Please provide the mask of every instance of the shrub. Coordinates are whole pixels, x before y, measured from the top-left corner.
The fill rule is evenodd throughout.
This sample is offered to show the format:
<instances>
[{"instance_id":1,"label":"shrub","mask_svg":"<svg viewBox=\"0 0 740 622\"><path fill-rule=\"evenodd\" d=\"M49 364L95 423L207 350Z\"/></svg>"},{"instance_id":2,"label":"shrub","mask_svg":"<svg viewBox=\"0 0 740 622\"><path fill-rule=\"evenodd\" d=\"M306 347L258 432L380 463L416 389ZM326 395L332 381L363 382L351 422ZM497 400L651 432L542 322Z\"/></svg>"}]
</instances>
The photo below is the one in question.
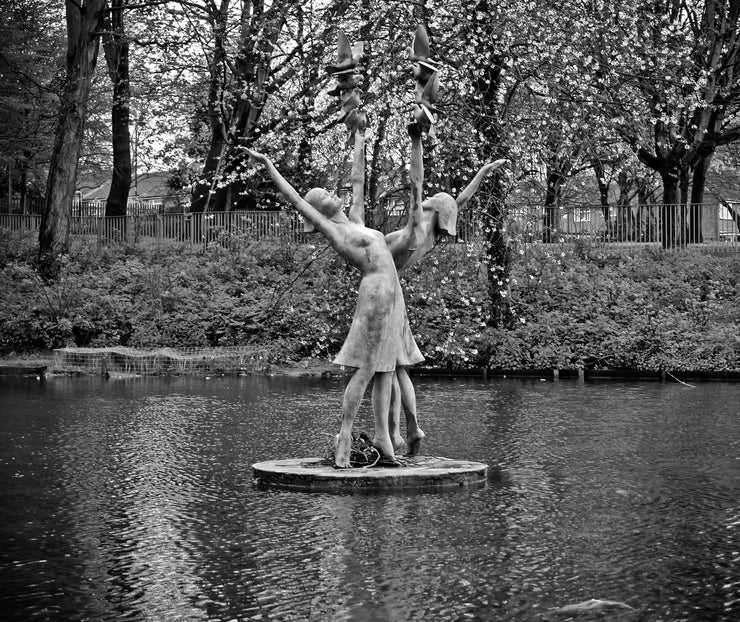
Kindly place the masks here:
<instances>
[{"instance_id":1,"label":"shrub","mask_svg":"<svg viewBox=\"0 0 740 622\"><path fill-rule=\"evenodd\" d=\"M507 289L515 322L505 329L488 327L487 283L482 265L465 245L439 245L423 262L402 275L409 322L428 365L443 367L487 366L507 369L617 367L657 370L740 370L740 256L718 257L684 251L673 253L636 252L607 256L595 248L551 249L531 244L513 267ZM9 241L0 254L0 350L1 354L32 352L69 345L86 346L190 347L252 345L262 346L273 364L308 357L332 358L340 348L354 313L359 274L348 266L324 243L314 245L280 245L273 241L250 242L238 253L215 246L200 254L168 254L131 250L93 254L81 249L64 258L58 277L50 283L40 279L28 244Z\"/></svg>"}]
</instances>

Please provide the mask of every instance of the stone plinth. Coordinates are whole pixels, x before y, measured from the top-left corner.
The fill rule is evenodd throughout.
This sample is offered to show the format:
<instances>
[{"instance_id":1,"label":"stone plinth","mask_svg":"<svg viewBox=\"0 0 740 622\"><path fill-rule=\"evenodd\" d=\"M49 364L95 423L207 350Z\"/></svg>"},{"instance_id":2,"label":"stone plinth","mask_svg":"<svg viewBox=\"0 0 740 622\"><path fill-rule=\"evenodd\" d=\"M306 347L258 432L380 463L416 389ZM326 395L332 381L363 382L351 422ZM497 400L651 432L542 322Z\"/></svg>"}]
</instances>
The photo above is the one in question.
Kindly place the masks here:
<instances>
[{"instance_id":1,"label":"stone plinth","mask_svg":"<svg viewBox=\"0 0 740 622\"><path fill-rule=\"evenodd\" d=\"M473 485L482 485L486 482L488 466L484 463L428 456L400 457L401 466L392 467L378 466L367 468L335 469L330 462L321 458L300 458L260 462L253 465L254 484L264 487L306 491L338 491L404 489L451 489Z\"/></svg>"}]
</instances>

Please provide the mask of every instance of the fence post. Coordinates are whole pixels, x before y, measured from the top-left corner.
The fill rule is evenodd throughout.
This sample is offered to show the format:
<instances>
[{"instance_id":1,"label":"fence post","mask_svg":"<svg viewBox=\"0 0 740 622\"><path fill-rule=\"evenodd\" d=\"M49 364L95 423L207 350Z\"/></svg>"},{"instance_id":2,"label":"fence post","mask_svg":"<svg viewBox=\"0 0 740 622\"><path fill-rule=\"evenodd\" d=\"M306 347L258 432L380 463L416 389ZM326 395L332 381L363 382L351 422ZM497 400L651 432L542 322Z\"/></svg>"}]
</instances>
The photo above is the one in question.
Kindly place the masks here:
<instances>
[{"instance_id":1,"label":"fence post","mask_svg":"<svg viewBox=\"0 0 740 622\"><path fill-rule=\"evenodd\" d=\"M102 241L104 233L105 217L98 216L97 221L97 236L96 247L98 254L101 250L102 246Z\"/></svg>"},{"instance_id":2,"label":"fence post","mask_svg":"<svg viewBox=\"0 0 740 622\"><path fill-rule=\"evenodd\" d=\"M155 247L159 250L161 245L162 231L162 219L161 215L157 214L155 218Z\"/></svg>"},{"instance_id":3,"label":"fence post","mask_svg":"<svg viewBox=\"0 0 740 622\"><path fill-rule=\"evenodd\" d=\"M713 220L715 232L715 239L717 242L721 241L720 234L720 225L721 207L714 210L713 216Z\"/></svg>"}]
</instances>

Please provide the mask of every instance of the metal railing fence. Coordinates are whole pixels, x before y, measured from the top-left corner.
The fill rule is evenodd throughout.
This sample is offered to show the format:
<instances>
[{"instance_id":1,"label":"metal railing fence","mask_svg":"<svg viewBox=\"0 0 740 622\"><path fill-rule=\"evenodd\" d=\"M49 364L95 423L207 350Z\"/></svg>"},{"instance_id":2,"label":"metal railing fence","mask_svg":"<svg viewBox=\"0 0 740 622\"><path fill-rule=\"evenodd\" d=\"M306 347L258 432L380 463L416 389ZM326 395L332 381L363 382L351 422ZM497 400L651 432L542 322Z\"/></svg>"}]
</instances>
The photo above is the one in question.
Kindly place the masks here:
<instances>
[{"instance_id":1,"label":"metal railing fence","mask_svg":"<svg viewBox=\"0 0 740 622\"><path fill-rule=\"evenodd\" d=\"M740 205L701 205L679 206L658 204L623 207L573 206L547 209L540 206L517 205L509 207L505 217L493 223L485 213L469 210L458 215L458 242L481 242L492 227L504 230L513 244L549 244L588 243L615 249L636 246L653 246L664 249L691 247L740 252ZM294 211L232 211L225 212L144 214L115 217L93 216L71 216L70 233L75 242L100 246L120 244L164 248L178 245L196 251L215 245L235 251L258 240L268 238L287 243L311 242L316 237L303 233L302 219ZM26 214L0 214L0 228L27 234L38 233L42 216ZM406 216L395 214L377 220L369 213L367 222L382 222L380 229L386 232L402 227Z\"/></svg>"},{"instance_id":2,"label":"metal railing fence","mask_svg":"<svg viewBox=\"0 0 740 622\"><path fill-rule=\"evenodd\" d=\"M509 225L511 232L523 235L527 241L558 242L571 242L580 240L612 246L653 245L667 249L694 246L737 248L740 242L740 206L709 204L676 205L660 204L615 206L587 205L562 207L520 206L510 211Z\"/></svg>"}]
</instances>

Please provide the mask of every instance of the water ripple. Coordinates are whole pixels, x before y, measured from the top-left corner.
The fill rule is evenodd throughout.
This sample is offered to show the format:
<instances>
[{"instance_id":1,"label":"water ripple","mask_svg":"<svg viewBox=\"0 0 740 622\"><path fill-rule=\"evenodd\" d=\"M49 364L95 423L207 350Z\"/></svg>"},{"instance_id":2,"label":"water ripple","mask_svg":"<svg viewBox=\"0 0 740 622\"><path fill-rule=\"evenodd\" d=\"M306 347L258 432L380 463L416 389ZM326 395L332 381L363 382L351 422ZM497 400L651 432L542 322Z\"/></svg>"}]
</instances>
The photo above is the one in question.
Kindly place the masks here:
<instances>
[{"instance_id":1,"label":"water ripple","mask_svg":"<svg viewBox=\"0 0 740 622\"><path fill-rule=\"evenodd\" d=\"M301 494L253 489L250 464L268 458L318 454L338 424L342 385L338 380L243 379L203 380L194 379L109 383L68 379L27 390L2 387L4 412L0 420L0 574L0 601L10 620L269 620L282 621L561 620L555 609L594 598L622 601L635 609L611 611L612 620L740 620L739 422L735 412L740 386L719 383L693 389L656 383L595 385L505 381L417 381L418 401L429 453L482 460L493 466L487 487L439 494L351 495ZM360 425L368 428L372 418L367 403L359 414ZM587 613L577 619L604 619Z\"/></svg>"}]
</instances>

